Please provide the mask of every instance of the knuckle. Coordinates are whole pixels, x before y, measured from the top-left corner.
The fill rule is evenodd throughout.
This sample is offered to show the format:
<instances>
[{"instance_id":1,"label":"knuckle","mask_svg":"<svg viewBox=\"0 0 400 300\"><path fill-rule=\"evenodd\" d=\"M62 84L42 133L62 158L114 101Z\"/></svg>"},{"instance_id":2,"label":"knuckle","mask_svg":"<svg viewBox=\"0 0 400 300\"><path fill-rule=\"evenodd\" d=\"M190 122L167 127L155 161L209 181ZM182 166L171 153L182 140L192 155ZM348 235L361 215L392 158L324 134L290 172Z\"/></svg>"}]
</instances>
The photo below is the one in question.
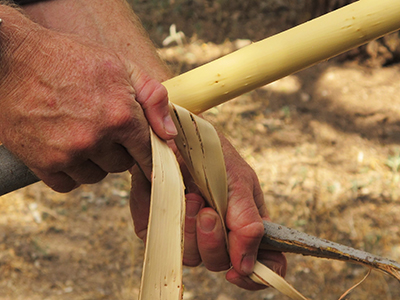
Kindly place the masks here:
<instances>
[{"instance_id":1,"label":"knuckle","mask_svg":"<svg viewBox=\"0 0 400 300\"><path fill-rule=\"evenodd\" d=\"M77 184L73 182L69 183L64 183L48 184L49 187L55 191L59 193L67 193L71 191L75 188L76 188Z\"/></svg>"},{"instance_id":2,"label":"knuckle","mask_svg":"<svg viewBox=\"0 0 400 300\"><path fill-rule=\"evenodd\" d=\"M144 127L144 124L147 124L142 110L138 104L134 100L131 95L125 99L112 104L113 105L103 117L102 124L104 124L104 131L109 132L124 131L128 128L132 128L139 129Z\"/></svg>"},{"instance_id":3,"label":"knuckle","mask_svg":"<svg viewBox=\"0 0 400 300\"><path fill-rule=\"evenodd\" d=\"M264 233L264 227L262 222L261 221L259 222L256 221L246 225L247 226L243 226L239 231L238 229L238 233L244 237L249 239L250 240L256 240L261 239Z\"/></svg>"},{"instance_id":4,"label":"knuckle","mask_svg":"<svg viewBox=\"0 0 400 300\"><path fill-rule=\"evenodd\" d=\"M154 79L150 79L152 78L146 80L142 88L138 92L137 99L140 104L144 110L151 109L155 107L167 105L168 103L168 99L167 95L168 95L166 88L160 83Z\"/></svg>"},{"instance_id":5,"label":"knuckle","mask_svg":"<svg viewBox=\"0 0 400 300\"><path fill-rule=\"evenodd\" d=\"M210 262L211 263L204 262L205 265L208 270L214 272L218 272L226 270L230 268L230 264L228 260L220 259L218 259L218 260Z\"/></svg>"},{"instance_id":6,"label":"knuckle","mask_svg":"<svg viewBox=\"0 0 400 300\"><path fill-rule=\"evenodd\" d=\"M88 153L95 147L97 143L97 139L94 134L83 134L79 133L77 138L70 138L66 139L59 144L50 152L48 152L52 154L43 158L39 164L41 164L37 167L48 173L52 173L62 171L75 165L77 165L84 161Z\"/></svg>"},{"instance_id":7,"label":"knuckle","mask_svg":"<svg viewBox=\"0 0 400 300\"><path fill-rule=\"evenodd\" d=\"M125 70L121 61L117 56L112 53L108 52L106 52L101 59L96 61L96 68L98 71L100 75L107 74L107 78L111 78L114 76L119 76L121 75L123 70Z\"/></svg>"},{"instance_id":8,"label":"knuckle","mask_svg":"<svg viewBox=\"0 0 400 300\"><path fill-rule=\"evenodd\" d=\"M163 106L168 104L168 94L166 88L161 84L157 82L155 89L153 90L152 97L152 105L161 105Z\"/></svg>"},{"instance_id":9,"label":"knuckle","mask_svg":"<svg viewBox=\"0 0 400 300\"><path fill-rule=\"evenodd\" d=\"M48 174L44 174L39 172L39 176L45 184L55 191L61 193L66 193L71 191L79 186L77 183L65 174L60 172L56 173Z\"/></svg>"},{"instance_id":10,"label":"knuckle","mask_svg":"<svg viewBox=\"0 0 400 300\"><path fill-rule=\"evenodd\" d=\"M68 166L72 164L73 160L67 153L58 151L60 152L54 152L43 161L38 168L42 170L43 172L48 174L58 172L64 169Z\"/></svg>"},{"instance_id":11,"label":"knuckle","mask_svg":"<svg viewBox=\"0 0 400 300\"><path fill-rule=\"evenodd\" d=\"M108 125L111 129L122 129L131 126L134 122L136 118L129 107L122 107L119 109L114 111L112 115L110 115Z\"/></svg>"},{"instance_id":12,"label":"knuckle","mask_svg":"<svg viewBox=\"0 0 400 300\"><path fill-rule=\"evenodd\" d=\"M201 259L197 257L196 258L192 257L190 258L184 257L183 262L184 265L190 267L196 267L201 264Z\"/></svg>"},{"instance_id":13,"label":"knuckle","mask_svg":"<svg viewBox=\"0 0 400 300\"><path fill-rule=\"evenodd\" d=\"M113 165L112 166L103 168L104 170L105 171L109 173L120 173L129 170L135 163L135 161L133 159L129 162L120 162Z\"/></svg>"},{"instance_id":14,"label":"knuckle","mask_svg":"<svg viewBox=\"0 0 400 300\"><path fill-rule=\"evenodd\" d=\"M149 149L143 153L141 158L141 165L150 166L152 165L152 156L151 149Z\"/></svg>"},{"instance_id":15,"label":"knuckle","mask_svg":"<svg viewBox=\"0 0 400 300\"><path fill-rule=\"evenodd\" d=\"M195 238L196 236L196 219L193 217L186 217L185 220L185 229L184 227L185 235L185 239L188 238Z\"/></svg>"},{"instance_id":16,"label":"knuckle","mask_svg":"<svg viewBox=\"0 0 400 300\"><path fill-rule=\"evenodd\" d=\"M107 174L106 172L97 170L95 168L94 170L88 169L74 168L74 169L70 175L73 178L78 182L82 184L93 184L98 182L105 178Z\"/></svg>"},{"instance_id":17,"label":"knuckle","mask_svg":"<svg viewBox=\"0 0 400 300\"><path fill-rule=\"evenodd\" d=\"M81 156L85 152L87 152L94 148L97 145L98 141L94 134L87 133L85 134L81 134L80 133L79 138L74 139L70 142L69 146L66 150L66 151L69 155L71 158Z\"/></svg>"},{"instance_id":18,"label":"knuckle","mask_svg":"<svg viewBox=\"0 0 400 300\"><path fill-rule=\"evenodd\" d=\"M206 245L202 246L204 247L204 251L207 251L209 253L216 253L221 250L221 243L218 241L214 241L209 240Z\"/></svg>"},{"instance_id":19,"label":"knuckle","mask_svg":"<svg viewBox=\"0 0 400 300\"><path fill-rule=\"evenodd\" d=\"M145 242L147 234L147 228L139 230L135 230L135 234L136 234L138 238Z\"/></svg>"},{"instance_id":20,"label":"knuckle","mask_svg":"<svg viewBox=\"0 0 400 300\"><path fill-rule=\"evenodd\" d=\"M133 157L126 153L122 153L119 151L115 151L112 155L104 157L104 159L102 159L107 161L102 161L98 162L98 165L105 171L109 173L116 173L123 172L129 169L135 164L135 159L134 161Z\"/></svg>"}]
</instances>

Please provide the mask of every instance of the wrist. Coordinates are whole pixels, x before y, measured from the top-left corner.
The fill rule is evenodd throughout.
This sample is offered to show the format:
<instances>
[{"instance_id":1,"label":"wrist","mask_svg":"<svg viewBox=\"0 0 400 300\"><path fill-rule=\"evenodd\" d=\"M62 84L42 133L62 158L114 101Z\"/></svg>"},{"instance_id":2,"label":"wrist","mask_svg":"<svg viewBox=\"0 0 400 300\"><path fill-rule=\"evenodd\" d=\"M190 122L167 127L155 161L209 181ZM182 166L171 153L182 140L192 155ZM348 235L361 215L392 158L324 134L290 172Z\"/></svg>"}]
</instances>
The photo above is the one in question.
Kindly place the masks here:
<instances>
[{"instance_id":1,"label":"wrist","mask_svg":"<svg viewBox=\"0 0 400 300\"><path fill-rule=\"evenodd\" d=\"M3 21L0 25L0 83L1 86L12 84L9 80L9 74L12 67L16 65L18 61L24 60L29 56L34 56L34 52L37 47L31 47L35 44L36 37L40 36L41 27L37 24L33 22L17 9L6 5L0 5L0 17Z\"/></svg>"},{"instance_id":2,"label":"wrist","mask_svg":"<svg viewBox=\"0 0 400 300\"><path fill-rule=\"evenodd\" d=\"M137 16L133 13L131 8L126 1L114 0L100 0L96 1L74 0L59 0L55 1L45 1L23 7L25 13L38 23L44 27L58 32L77 35L88 39L112 50L120 55L126 61L134 63L137 67L145 72L158 81L164 81L170 78L172 74L168 68L162 61L158 55L152 43L148 37Z\"/></svg>"},{"instance_id":3,"label":"wrist","mask_svg":"<svg viewBox=\"0 0 400 300\"><path fill-rule=\"evenodd\" d=\"M19 9L11 6L5 5L0 5L0 17L3 21L1 25L0 35L1 49L3 53L7 50L12 51L12 52L18 48L26 38L32 31L38 31L39 26L26 17Z\"/></svg>"}]
</instances>

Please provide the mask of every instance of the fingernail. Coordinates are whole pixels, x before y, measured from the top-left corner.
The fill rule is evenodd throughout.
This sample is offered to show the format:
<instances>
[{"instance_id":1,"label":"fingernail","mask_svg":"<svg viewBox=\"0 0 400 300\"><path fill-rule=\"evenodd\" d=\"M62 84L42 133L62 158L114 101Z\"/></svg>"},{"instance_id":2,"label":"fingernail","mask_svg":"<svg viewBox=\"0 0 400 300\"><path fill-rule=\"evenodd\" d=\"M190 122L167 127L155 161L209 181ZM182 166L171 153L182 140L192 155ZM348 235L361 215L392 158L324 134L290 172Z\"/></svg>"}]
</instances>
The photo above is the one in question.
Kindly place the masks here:
<instances>
[{"instance_id":1,"label":"fingernail","mask_svg":"<svg viewBox=\"0 0 400 300\"><path fill-rule=\"evenodd\" d=\"M164 117L164 128L167 134L172 136L176 136L177 134L178 133L174 123L170 115L168 113L168 115Z\"/></svg>"},{"instance_id":2,"label":"fingernail","mask_svg":"<svg viewBox=\"0 0 400 300\"><path fill-rule=\"evenodd\" d=\"M241 262L241 271L244 273L248 275L252 273L253 271L256 258L255 255L244 255Z\"/></svg>"},{"instance_id":3,"label":"fingernail","mask_svg":"<svg viewBox=\"0 0 400 300\"><path fill-rule=\"evenodd\" d=\"M191 217L195 217L198 213L200 209L201 205L202 204L197 201L187 201L186 210L186 216Z\"/></svg>"},{"instance_id":4,"label":"fingernail","mask_svg":"<svg viewBox=\"0 0 400 300\"><path fill-rule=\"evenodd\" d=\"M201 214L200 217L200 228L205 232L209 232L213 231L216 225L216 219L214 216L207 214Z\"/></svg>"}]
</instances>

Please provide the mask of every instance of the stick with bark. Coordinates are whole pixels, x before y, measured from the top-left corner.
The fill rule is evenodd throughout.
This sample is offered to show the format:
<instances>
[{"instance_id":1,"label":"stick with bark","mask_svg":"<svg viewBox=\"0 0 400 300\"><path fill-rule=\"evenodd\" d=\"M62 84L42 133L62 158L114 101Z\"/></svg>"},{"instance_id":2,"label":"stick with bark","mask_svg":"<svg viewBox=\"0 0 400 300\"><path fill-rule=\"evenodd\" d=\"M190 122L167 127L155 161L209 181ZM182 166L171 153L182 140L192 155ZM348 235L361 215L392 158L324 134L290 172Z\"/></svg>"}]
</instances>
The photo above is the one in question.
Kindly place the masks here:
<instances>
[{"instance_id":1,"label":"stick with bark","mask_svg":"<svg viewBox=\"0 0 400 300\"><path fill-rule=\"evenodd\" d=\"M262 240L260 248L265 249L299 254L330 259L345 261L364 265L383 272L394 277L395 278L400 281L400 264L392 260L373 255L367 252L359 250L330 241L313 236L307 234L281 225L265 221L264 222L264 236Z\"/></svg>"}]
</instances>

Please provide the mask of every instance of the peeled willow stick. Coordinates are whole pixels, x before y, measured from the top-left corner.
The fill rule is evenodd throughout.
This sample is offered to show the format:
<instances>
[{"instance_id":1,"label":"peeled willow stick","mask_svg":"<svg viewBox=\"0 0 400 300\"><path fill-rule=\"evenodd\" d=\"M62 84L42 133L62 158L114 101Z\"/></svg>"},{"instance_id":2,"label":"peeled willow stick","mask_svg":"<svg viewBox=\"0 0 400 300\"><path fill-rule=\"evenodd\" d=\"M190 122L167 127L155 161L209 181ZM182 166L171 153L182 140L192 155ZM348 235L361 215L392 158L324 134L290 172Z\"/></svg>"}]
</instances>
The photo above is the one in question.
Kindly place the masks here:
<instances>
[{"instance_id":1,"label":"peeled willow stick","mask_svg":"<svg viewBox=\"0 0 400 300\"><path fill-rule=\"evenodd\" d=\"M186 108L191 112L199 113L249 91L320 62L394 31L400 29L400 0L361 0L354 3L293 28L251 45L169 80L163 83L167 89L172 102Z\"/></svg>"},{"instance_id":2,"label":"peeled willow stick","mask_svg":"<svg viewBox=\"0 0 400 300\"><path fill-rule=\"evenodd\" d=\"M193 114L181 107L172 105L172 118L177 127L178 133L175 143L187 166L196 184L199 188L202 194L208 202L210 206L216 210L222 220L225 220L227 208L228 193L226 169L220 141L217 133L214 127L207 121ZM226 242L228 240L226 233L225 223L223 222Z\"/></svg>"}]
</instances>

